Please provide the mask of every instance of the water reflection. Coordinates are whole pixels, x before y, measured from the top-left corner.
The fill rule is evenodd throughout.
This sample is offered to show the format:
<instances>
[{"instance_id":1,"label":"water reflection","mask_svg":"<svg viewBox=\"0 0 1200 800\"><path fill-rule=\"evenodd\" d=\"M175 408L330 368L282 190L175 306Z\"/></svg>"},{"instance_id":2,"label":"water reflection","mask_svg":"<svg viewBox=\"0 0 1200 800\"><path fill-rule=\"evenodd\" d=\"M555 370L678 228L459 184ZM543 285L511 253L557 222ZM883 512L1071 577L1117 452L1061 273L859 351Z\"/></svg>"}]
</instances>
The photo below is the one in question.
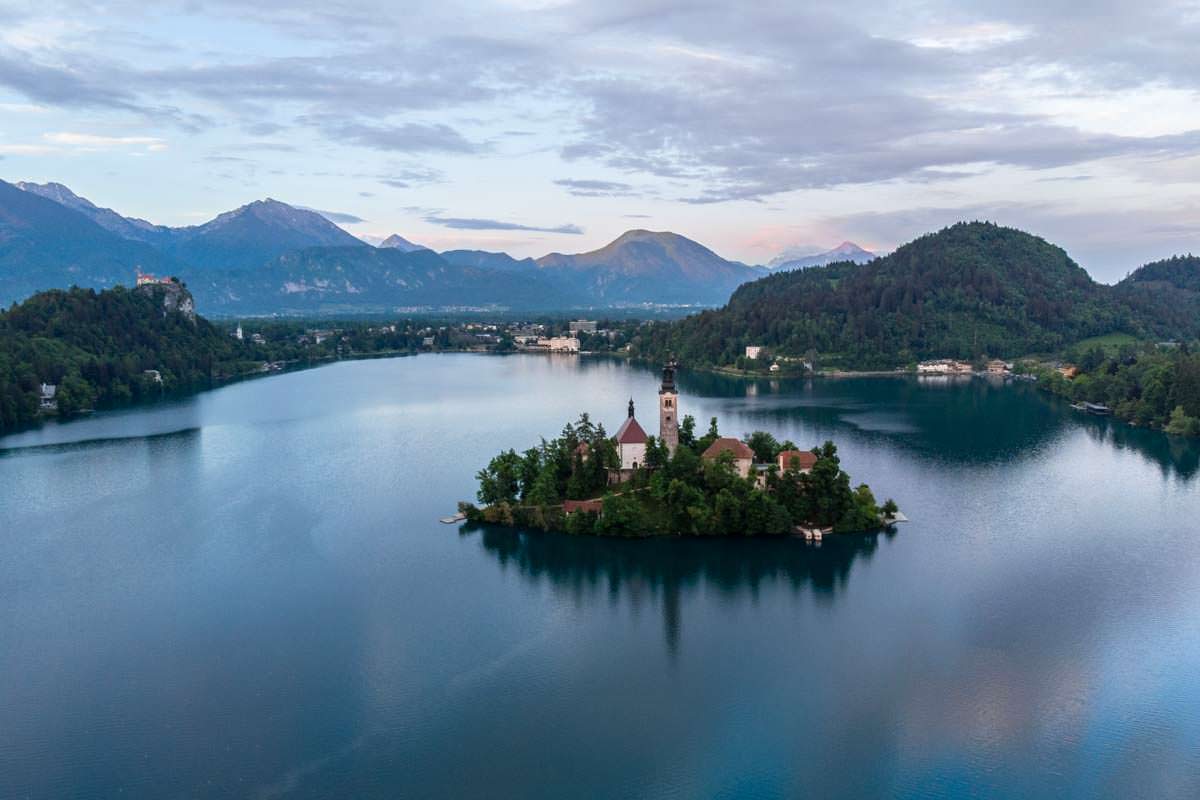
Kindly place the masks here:
<instances>
[{"instance_id":1,"label":"water reflection","mask_svg":"<svg viewBox=\"0 0 1200 800\"><path fill-rule=\"evenodd\" d=\"M1122 449L1135 451L1157 464L1165 477L1176 476L1186 481L1194 479L1200 470L1200 443L1193 439L1167 435L1159 431L1135 427L1110 417L1092 416L1073 411L1065 401L1046 400L1047 404L1074 418L1072 424L1082 427L1093 440Z\"/></svg>"},{"instance_id":2,"label":"water reflection","mask_svg":"<svg viewBox=\"0 0 1200 800\"><path fill-rule=\"evenodd\" d=\"M595 537L581 537L468 523L460 529L463 536L479 535L481 545L504 566L512 565L533 585L547 580L555 591L588 603L605 597L611 602L627 598L635 608L644 603L661 603L666 645L672 656L676 654L681 633L681 596L701 586L714 588L729 601L746 596L756 597L768 587L785 586L795 594L808 590L820 602L830 603L847 584L852 567L857 560L870 560L882 540L890 540L896 532L833 536L816 545L794 538L745 540L689 538L658 538L642 540L618 540Z\"/></svg>"},{"instance_id":3,"label":"water reflection","mask_svg":"<svg viewBox=\"0 0 1200 800\"><path fill-rule=\"evenodd\" d=\"M715 399L738 416L732 422L779 431L794 427L797 419L823 436L838 439L846 434L911 452L931 461L970 464L1013 463L1040 452L1081 425L1095 439L1139 452L1159 465L1164 475L1175 475L1190 481L1200 470L1200 443L1134 427L1113 419L1083 416L1070 411L1067 403L1039 392L1034 385L966 377L923 378L895 377L805 380L748 380L718 374L680 372L679 381L683 391L692 396Z\"/></svg>"},{"instance_id":4,"label":"water reflection","mask_svg":"<svg viewBox=\"0 0 1200 800\"><path fill-rule=\"evenodd\" d=\"M0 459L25 455L64 453L87 450L107 446L113 443L142 443L148 447L174 442L185 442L198 439L202 429L197 426L189 426L181 429L143 434L139 433L127 433L123 435L102 435L92 438L57 441L53 439L42 442L34 440L24 444L18 443L15 436L5 440L6 445L11 443L12 446L0 447Z\"/></svg>"}]
</instances>

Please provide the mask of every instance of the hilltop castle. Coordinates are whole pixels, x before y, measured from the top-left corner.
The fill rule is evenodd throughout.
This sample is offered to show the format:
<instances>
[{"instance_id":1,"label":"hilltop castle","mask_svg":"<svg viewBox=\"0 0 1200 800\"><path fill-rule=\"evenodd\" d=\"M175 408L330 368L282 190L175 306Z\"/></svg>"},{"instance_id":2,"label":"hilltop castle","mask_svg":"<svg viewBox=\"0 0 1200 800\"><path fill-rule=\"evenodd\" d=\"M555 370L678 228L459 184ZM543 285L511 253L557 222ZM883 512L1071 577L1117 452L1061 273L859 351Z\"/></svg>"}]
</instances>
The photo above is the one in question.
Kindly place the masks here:
<instances>
[{"instance_id":1,"label":"hilltop castle","mask_svg":"<svg viewBox=\"0 0 1200 800\"><path fill-rule=\"evenodd\" d=\"M644 465L648 436L636 418L633 398L628 403L628 415L614 437L620 461L619 469L610 471L610 483L620 483L628 480L639 467ZM659 392L659 442L665 442L672 456L678 446L679 437L678 424L678 393L675 386L674 378L677 365L673 359L664 364L662 381Z\"/></svg>"}]
</instances>

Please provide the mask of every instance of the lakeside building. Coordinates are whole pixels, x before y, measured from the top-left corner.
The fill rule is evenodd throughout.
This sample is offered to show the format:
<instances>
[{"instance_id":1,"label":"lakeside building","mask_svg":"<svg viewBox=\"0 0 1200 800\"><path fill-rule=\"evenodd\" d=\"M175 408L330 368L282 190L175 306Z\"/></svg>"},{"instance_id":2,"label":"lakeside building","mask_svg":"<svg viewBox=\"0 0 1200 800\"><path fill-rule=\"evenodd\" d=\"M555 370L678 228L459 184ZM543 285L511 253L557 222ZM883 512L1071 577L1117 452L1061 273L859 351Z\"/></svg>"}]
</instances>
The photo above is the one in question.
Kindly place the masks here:
<instances>
[{"instance_id":1,"label":"lakeside building","mask_svg":"<svg viewBox=\"0 0 1200 800\"><path fill-rule=\"evenodd\" d=\"M536 340L535 347L553 352L578 353L580 349L580 343L578 338L574 337L543 337Z\"/></svg>"},{"instance_id":2,"label":"lakeside building","mask_svg":"<svg viewBox=\"0 0 1200 800\"><path fill-rule=\"evenodd\" d=\"M39 410L43 412L56 412L58 407L57 397L57 385L53 384L41 383L39 389Z\"/></svg>"},{"instance_id":3,"label":"lakeside building","mask_svg":"<svg viewBox=\"0 0 1200 800\"><path fill-rule=\"evenodd\" d=\"M764 350L764 346L746 346L745 351L745 357L748 359L758 359L762 354Z\"/></svg>"},{"instance_id":4,"label":"lakeside building","mask_svg":"<svg viewBox=\"0 0 1200 800\"><path fill-rule=\"evenodd\" d=\"M987 367L987 373L995 375L1001 375L1008 374L1012 368L1012 364L1006 362L1002 360L996 359L988 362Z\"/></svg>"},{"instance_id":5,"label":"lakeside building","mask_svg":"<svg viewBox=\"0 0 1200 800\"><path fill-rule=\"evenodd\" d=\"M968 375L973 373L973 366L968 362L951 359L939 359L920 362L917 366L917 374L932 375Z\"/></svg>"},{"instance_id":6,"label":"lakeside building","mask_svg":"<svg viewBox=\"0 0 1200 800\"><path fill-rule=\"evenodd\" d=\"M569 331L574 334L582 332L593 333L597 332L597 321L593 320L581 320L570 321L568 325Z\"/></svg>"}]
</instances>

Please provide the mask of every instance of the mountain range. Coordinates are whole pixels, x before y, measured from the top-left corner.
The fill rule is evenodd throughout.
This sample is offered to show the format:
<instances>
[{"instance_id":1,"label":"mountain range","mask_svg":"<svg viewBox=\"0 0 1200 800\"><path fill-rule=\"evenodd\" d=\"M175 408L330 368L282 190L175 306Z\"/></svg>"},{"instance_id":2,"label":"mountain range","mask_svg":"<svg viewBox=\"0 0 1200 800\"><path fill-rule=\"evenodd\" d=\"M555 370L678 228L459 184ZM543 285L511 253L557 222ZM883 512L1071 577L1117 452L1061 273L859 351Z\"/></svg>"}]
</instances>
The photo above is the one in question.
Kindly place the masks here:
<instances>
[{"instance_id":1,"label":"mountain range","mask_svg":"<svg viewBox=\"0 0 1200 800\"><path fill-rule=\"evenodd\" d=\"M813 253L807 248L789 248L770 260L767 265L771 270L784 270L801 269L843 261L851 261L857 263L867 263L877 256L852 242L846 241L831 250Z\"/></svg>"},{"instance_id":2,"label":"mountain range","mask_svg":"<svg viewBox=\"0 0 1200 800\"><path fill-rule=\"evenodd\" d=\"M0 183L0 305L19 300L39 290L70 285L99 288L131 282L137 270L175 275L189 284L199 306L212 314L236 314L381 312L399 308L483 306L536 310L653 304L711 306L723 303L738 285L764 274L762 270L722 258L696 242L669 232L629 231L602 249L582 254L553 253L535 260L484 251L456 250L440 254L393 234L375 247L341 229L319 213L266 198L240 207L201 225L172 228L125 216L80 197L63 184Z\"/></svg>"},{"instance_id":3,"label":"mountain range","mask_svg":"<svg viewBox=\"0 0 1200 800\"><path fill-rule=\"evenodd\" d=\"M762 344L792 352L837 353L854 365L885 364L916 357L1052 351L1082 338L1114 332L1181 340L1200 335L1200 259L1185 256L1144 266L1113 287L1097 283L1059 248L1030 234L985 223L963 223L917 239L880 258L849 242L824 253L776 258L771 269L724 259L699 243L670 232L632 230L593 252L516 259L506 253L463 249L438 253L395 234L375 246L356 238L317 212L269 199L253 202L200 225L172 228L125 216L79 196L61 184L0 183L0 304L6 305L42 290L76 285L95 288L132 283L137 271L176 276L188 284L202 313L219 315L387 313L406 310L481 307L527 311L615 308L657 304L679 307L726 307L686 320L648 349L674 350L687 359L729 364L746 344Z\"/></svg>"}]
</instances>

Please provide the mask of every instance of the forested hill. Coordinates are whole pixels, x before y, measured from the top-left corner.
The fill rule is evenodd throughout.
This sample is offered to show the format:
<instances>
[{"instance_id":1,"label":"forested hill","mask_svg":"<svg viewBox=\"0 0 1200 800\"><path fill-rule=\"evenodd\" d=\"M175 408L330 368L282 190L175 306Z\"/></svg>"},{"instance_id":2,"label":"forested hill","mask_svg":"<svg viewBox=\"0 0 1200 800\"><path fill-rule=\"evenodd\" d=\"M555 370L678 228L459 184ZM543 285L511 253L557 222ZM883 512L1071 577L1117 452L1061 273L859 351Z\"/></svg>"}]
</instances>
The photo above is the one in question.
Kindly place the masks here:
<instances>
[{"instance_id":1,"label":"forested hill","mask_svg":"<svg viewBox=\"0 0 1200 800\"><path fill-rule=\"evenodd\" d=\"M0 432L34 419L38 411L40 383L56 384L59 411L69 413L101 404L133 400L146 395L201 385L238 369L241 360L248 358L246 345L218 331L205 320L190 313L190 296L183 287L177 285L111 289L99 292L77 288L42 292L0 313ZM159 383L148 370L157 370L163 382Z\"/></svg>"},{"instance_id":2,"label":"forested hill","mask_svg":"<svg viewBox=\"0 0 1200 800\"><path fill-rule=\"evenodd\" d=\"M1188 255L1175 257L1147 264L1136 270L1117 285L1116 290L1121 302L1141 317L1156 320L1162 338L1171 339L1191 338L1200 319L1200 257Z\"/></svg>"},{"instance_id":3,"label":"forested hill","mask_svg":"<svg viewBox=\"0 0 1200 800\"><path fill-rule=\"evenodd\" d=\"M1034 235L988 223L960 223L914 240L887 256L862 265L845 262L775 275L739 287L725 308L697 315L670 326L659 326L644 338L639 354L658 358L672 350L688 364L732 365L748 345L765 345L777 353L800 356L815 350L825 364L859 368L892 367L931 357L1012 357L1038 352L1054 352L1084 338L1120 331L1139 336L1181 337L1194 335L1197 321L1161 320L1157 314L1157 293L1146 292L1141 304L1128 303L1117 288L1096 283L1059 248Z\"/></svg>"}]
</instances>

